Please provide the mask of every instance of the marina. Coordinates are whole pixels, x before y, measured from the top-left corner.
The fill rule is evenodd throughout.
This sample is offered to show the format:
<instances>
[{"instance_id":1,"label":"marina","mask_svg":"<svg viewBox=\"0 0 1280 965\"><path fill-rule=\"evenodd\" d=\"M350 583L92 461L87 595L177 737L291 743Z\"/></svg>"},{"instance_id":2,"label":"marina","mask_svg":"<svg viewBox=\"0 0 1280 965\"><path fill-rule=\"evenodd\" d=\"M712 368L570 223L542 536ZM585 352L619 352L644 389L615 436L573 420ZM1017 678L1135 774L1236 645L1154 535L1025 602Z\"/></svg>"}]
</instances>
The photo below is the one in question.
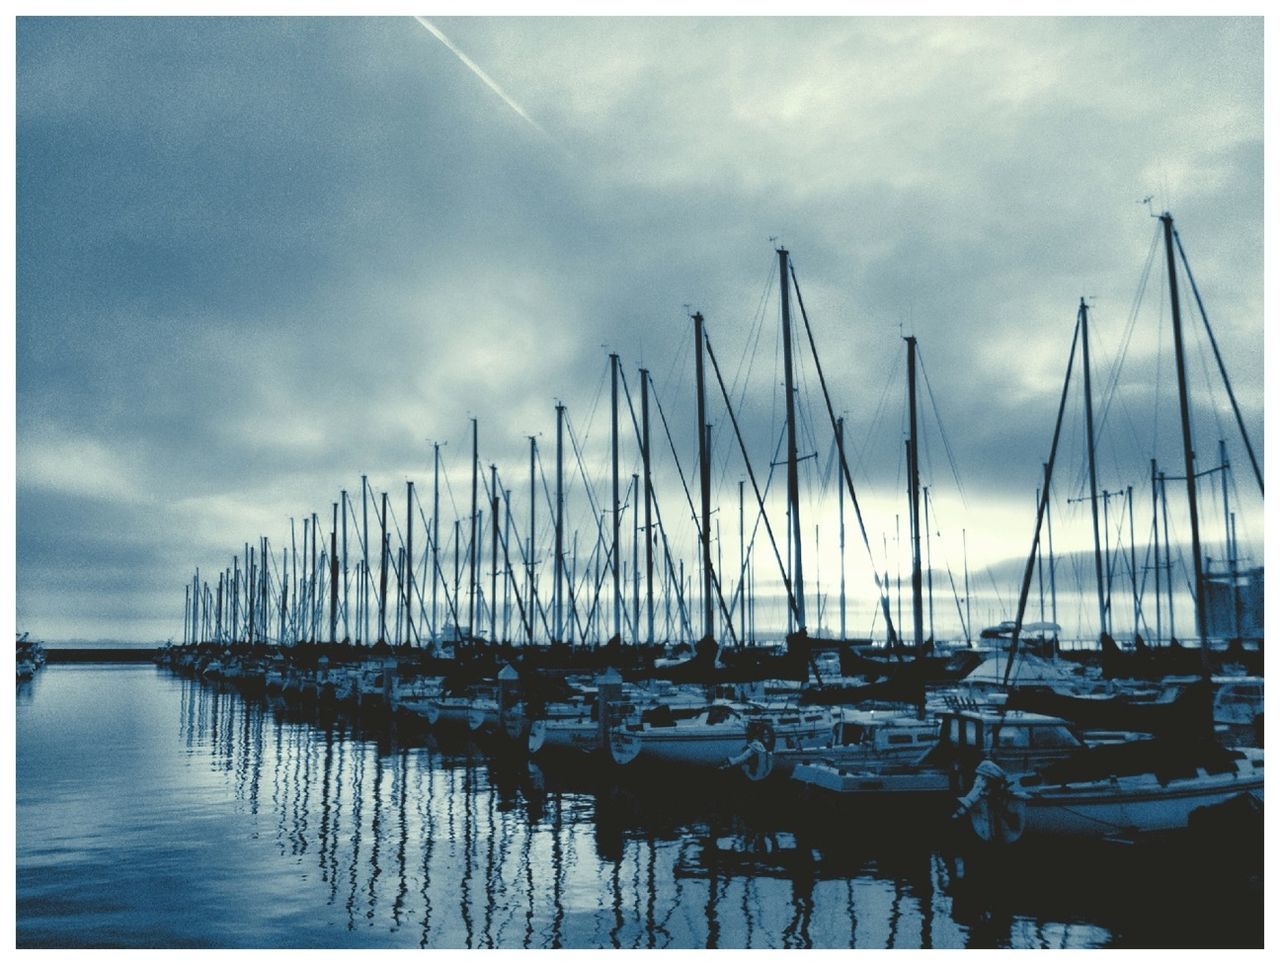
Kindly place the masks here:
<instances>
[{"instance_id":1,"label":"marina","mask_svg":"<svg viewBox=\"0 0 1280 965\"><path fill-rule=\"evenodd\" d=\"M987 861L962 840L855 832L846 813L844 834L830 834L796 804L684 781L679 795L620 769L603 774L491 753L464 737L414 736L334 714L303 713L144 665L54 664L18 692L18 947L706 947L1084 947L1245 946L1261 944L1261 868L1195 864L1159 848L1036 845ZM1209 870L1217 873L1208 892L1198 885Z\"/></svg>"},{"instance_id":2,"label":"marina","mask_svg":"<svg viewBox=\"0 0 1280 965\"><path fill-rule=\"evenodd\" d=\"M1235 18L19 18L16 936L18 948L823 949L1258 948L1264 944L1265 548L1262 326L1261 19ZM1188 126L1221 117L1208 139L1121 105L1140 91ZM1154 53L1148 34L1195 55L1192 84ZM1063 49L1097 67L1064 74Z\"/></svg>"}]
</instances>

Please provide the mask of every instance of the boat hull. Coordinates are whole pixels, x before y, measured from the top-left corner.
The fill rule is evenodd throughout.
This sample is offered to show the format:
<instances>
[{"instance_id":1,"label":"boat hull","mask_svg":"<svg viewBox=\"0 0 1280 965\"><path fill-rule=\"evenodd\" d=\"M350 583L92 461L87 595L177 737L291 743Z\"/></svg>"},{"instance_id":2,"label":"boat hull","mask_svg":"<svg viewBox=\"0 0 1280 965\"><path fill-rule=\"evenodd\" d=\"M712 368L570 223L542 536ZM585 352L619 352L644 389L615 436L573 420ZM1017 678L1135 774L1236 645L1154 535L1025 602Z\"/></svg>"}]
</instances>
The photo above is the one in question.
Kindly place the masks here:
<instances>
[{"instance_id":1,"label":"boat hull","mask_svg":"<svg viewBox=\"0 0 1280 965\"><path fill-rule=\"evenodd\" d=\"M1093 793L1064 793L1044 792L1027 800L1025 806L1025 832L1064 836L1104 837L1110 835L1126 835L1187 829L1192 813L1200 808L1222 804L1241 794L1249 794L1261 802L1263 795L1263 781L1260 775L1255 778L1222 781L1211 787L1190 787L1183 789L1131 789L1122 787L1110 792L1103 790Z\"/></svg>"}]
</instances>

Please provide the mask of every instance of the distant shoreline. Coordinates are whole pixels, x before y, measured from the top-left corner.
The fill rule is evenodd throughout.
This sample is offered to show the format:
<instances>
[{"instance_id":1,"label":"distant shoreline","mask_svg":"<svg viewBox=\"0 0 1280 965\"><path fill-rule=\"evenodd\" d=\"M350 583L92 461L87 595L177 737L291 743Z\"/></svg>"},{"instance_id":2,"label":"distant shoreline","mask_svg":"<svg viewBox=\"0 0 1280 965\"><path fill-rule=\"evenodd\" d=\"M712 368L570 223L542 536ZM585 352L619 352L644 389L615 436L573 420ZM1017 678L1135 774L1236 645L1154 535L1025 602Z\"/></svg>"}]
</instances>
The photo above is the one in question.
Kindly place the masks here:
<instances>
[{"instance_id":1,"label":"distant shoreline","mask_svg":"<svg viewBox=\"0 0 1280 965\"><path fill-rule=\"evenodd\" d=\"M152 661L157 651L156 647L46 647L45 652L47 663L124 662L136 663Z\"/></svg>"}]
</instances>

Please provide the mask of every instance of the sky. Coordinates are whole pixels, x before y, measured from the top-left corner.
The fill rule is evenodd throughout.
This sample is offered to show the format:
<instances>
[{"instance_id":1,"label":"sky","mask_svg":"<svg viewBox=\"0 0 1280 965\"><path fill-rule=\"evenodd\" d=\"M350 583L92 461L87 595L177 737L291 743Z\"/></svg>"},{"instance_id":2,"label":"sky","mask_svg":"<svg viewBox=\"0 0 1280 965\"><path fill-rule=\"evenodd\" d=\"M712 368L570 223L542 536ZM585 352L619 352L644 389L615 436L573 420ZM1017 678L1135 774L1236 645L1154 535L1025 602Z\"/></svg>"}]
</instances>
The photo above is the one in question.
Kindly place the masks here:
<instances>
[{"instance_id":1,"label":"sky","mask_svg":"<svg viewBox=\"0 0 1280 965\"><path fill-rule=\"evenodd\" d=\"M183 590L198 566L206 579L264 535L277 553L312 511L326 522L342 488L358 497L363 473L403 526L406 481L412 479L429 519L434 443L442 443L442 566L452 577L452 521L469 515L471 418L477 421L481 466L497 465L521 539L527 536L529 435L553 474L556 401L565 403L598 508L609 503L609 353L616 353L633 396L647 367L685 475L697 472L691 311L702 312L762 486L783 425L776 246L789 249L846 446L877 569L894 578L905 556L905 334L921 346L922 481L930 487L930 537L940 633L957 633L960 595L972 595L977 625L1011 617L1081 297L1088 302L1101 488L1132 491L1139 574L1151 532L1150 458L1182 474L1163 248L1153 250L1161 210L1172 212L1259 459L1263 457L1263 31L1261 18L457 18L22 18L16 26L16 622L42 638L150 641L182 637ZM839 562L831 430L806 342L799 341L803 528L823 626L833 627ZM1198 467L1217 466L1217 439L1226 438L1242 565L1262 565L1262 502L1184 281L1183 299ZM1073 381L1051 508L1065 574L1090 548L1080 386ZM709 405L717 547L727 591L736 585L738 482L747 475L714 382ZM695 585L697 555L681 480L655 414L654 481L671 544ZM875 592L868 558L846 504L849 634L872 632ZM1093 583L1062 582L1066 632L1094 633ZM584 573L597 527L580 476L572 478L567 526L579 532ZM1205 552L1220 560L1224 511L1215 475L1205 481ZM761 533L755 554L759 600L768 599L778 571ZM1187 540L1185 492L1169 483L1172 541ZM623 400L623 490L640 463ZM786 531L780 468L767 498L774 532ZM545 492L538 508L537 556L551 554ZM1108 524L1128 552L1128 519L1115 500ZM966 562L975 588L952 592Z\"/></svg>"}]
</instances>

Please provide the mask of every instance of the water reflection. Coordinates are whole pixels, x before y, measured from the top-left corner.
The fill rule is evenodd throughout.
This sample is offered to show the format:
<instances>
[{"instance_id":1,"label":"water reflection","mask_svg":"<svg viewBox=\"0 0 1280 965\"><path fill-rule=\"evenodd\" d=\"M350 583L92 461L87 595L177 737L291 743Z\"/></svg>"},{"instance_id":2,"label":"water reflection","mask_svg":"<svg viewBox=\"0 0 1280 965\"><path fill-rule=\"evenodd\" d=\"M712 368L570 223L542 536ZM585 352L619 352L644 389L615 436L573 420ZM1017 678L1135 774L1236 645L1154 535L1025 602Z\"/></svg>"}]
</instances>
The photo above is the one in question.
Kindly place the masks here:
<instances>
[{"instance_id":1,"label":"water reflection","mask_svg":"<svg viewBox=\"0 0 1280 965\"><path fill-rule=\"evenodd\" d=\"M1019 848L999 858L958 845L939 846L934 833L891 834L892 828L846 817L821 822L795 797L716 782L666 781L624 771L617 776L490 752L461 737L410 735L339 716L312 717L199 682L163 677L177 692L178 745L192 766L204 769L240 814L259 847L272 848L287 870L277 889L318 896L310 919L351 934L351 943L429 947L785 948L1081 947L1108 944L1246 944L1261 937L1261 911L1241 902L1239 890L1207 898L1171 874L1157 878L1126 855L1077 856ZM1194 931L1192 909L1225 914L1203 937ZM221 899L256 915L255 893L230 890ZM313 944L313 937L290 933L270 937L276 944Z\"/></svg>"}]
</instances>

